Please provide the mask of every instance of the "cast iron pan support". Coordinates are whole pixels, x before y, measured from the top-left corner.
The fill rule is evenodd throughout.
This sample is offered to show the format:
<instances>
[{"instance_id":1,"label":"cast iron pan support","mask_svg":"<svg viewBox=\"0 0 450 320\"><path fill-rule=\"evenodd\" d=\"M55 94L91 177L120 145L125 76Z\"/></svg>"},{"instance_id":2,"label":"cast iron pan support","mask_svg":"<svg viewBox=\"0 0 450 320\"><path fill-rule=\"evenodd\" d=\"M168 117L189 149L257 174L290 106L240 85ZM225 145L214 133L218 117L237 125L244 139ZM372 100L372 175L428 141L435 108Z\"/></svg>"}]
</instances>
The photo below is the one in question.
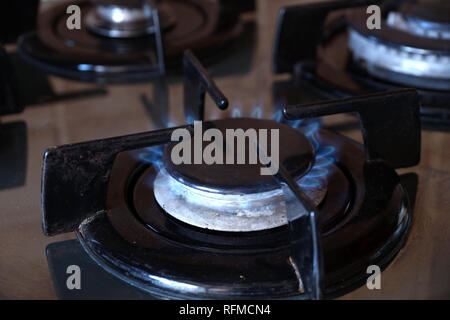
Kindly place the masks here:
<instances>
[{"instance_id":1,"label":"cast iron pan support","mask_svg":"<svg viewBox=\"0 0 450 320\"><path fill-rule=\"evenodd\" d=\"M297 276L299 280L299 287L303 289L304 294L311 299L320 299L322 296L321 281L322 277L322 253L320 245L320 233L317 227L316 214L317 210L287 171L282 164L279 164L279 171L275 178L281 186L284 192L286 201L288 223L290 232L291 260ZM189 50L184 55L183 65L184 65L184 95L185 118L195 120L204 120L204 111L205 93L208 92L213 100L219 108L223 110L228 107L228 101L225 96L215 84L201 64Z\"/></svg>"},{"instance_id":2,"label":"cast iron pan support","mask_svg":"<svg viewBox=\"0 0 450 320\"><path fill-rule=\"evenodd\" d=\"M75 231L81 222L100 211L105 210L105 204L109 179L114 160L119 153L158 145L170 142L172 132L177 128L172 128L138 134L50 148L44 154L42 178L42 192L41 197L43 232L49 236ZM193 126L185 126L189 131L193 133Z\"/></svg>"},{"instance_id":3,"label":"cast iron pan support","mask_svg":"<svg viewBox=\"0 0 450 320\"><path fill-rule=\"evenodd\" d=\"M158 10L153 8L152 12L152 16L153 24L152 33L154 33L156 48L156 52L158 64L158 74L156 75L164 75L165 73L164 49L159 20L159 18Z\"/></svg>"},{"instance_id":4,"label":"cast iron pan support","mask_svg":"<svg viewBox=\"0 0 450 320\"><path fill-rule=\"evenodd\" d=\"M315 60L317 45L321 42L323 33L325 19L330 12L335 10L356 7L367 6L381 2L380 0L339 0L285 7L280 10L275 40L273 58L273 71L276 73L293 72L295 65L300 62L310 62Z\"/></svg>"},{"instance_id":5,"label":"cast iron pan support","mask_svg":"<svg viewBox=\"0 0 450 320\"><path fill-rule=\"evenodd\" d=\"M326 116L334 114L355 112L359 115L365 146L367 161L383 160L394 168L401 168L413 166L419 163L420 155L421 137L419 111L420 105L418 93L413 89L405 89L396 91L379 93L344 99L301 105L289 106L285 107L283 111L286 119L293 120Z\"/></svg>"},{"instance_id":6,"label":"cast iron pan support","mask_svg":"<svg viewBox=\"0 0 450 320\"><path fill-rule=\"evenodd\" d=\"M420 139L419 100L417 92L411 88L399 91L383 93L325 102L303 105L291 106L284 108L284 116L289 120L297 120L305 118L319 117L333 114L349 112L357 112L360 119L365 145L367 161L385 161L395 168L407 167L415 165L420 161ZM321 246L320 228L317 228L317 210L281 164L280 169L276 177L283 189L286 201L287 215L291 238L291 261L297 268L305 294L312 299L320 299L322 295L323 264Z\"/></svg>"},{"instance_id":7,"label":"cast iron pan support","mask_svg":"<svg viewBox=\"0 0 450 320\"><path fill-rule=\"evenodd\" d=\"M194 120L204 121L205 94L207 92L218 107L222 110L228 109L228 100L218 87L198 60L189 49L184 54L183 60L184 78L184 106L185 116L189 123Z\"/></svg>"},{"instance_id":8,"label":"cast iron pan support","mask_svg":"<svg viewBox=\"0 0 450 320\"><path fill-rule=\"evenodd\" d=\"M278 163L279 171L273 176L280 186L283 192L286 205L286 214L288 222L290 241L290 253L289 261L293 268L298 279L299 291L303 293L302 298L317 300L321 299L323 295L323 255L321 245L321 237L317 214L318 210L313 203L303 192L296 181L282 163ZM256 147L263 162L268 164L275 160L267 158L267 150L257 143Z\"/></svg>"},{"instance_id":9,"label":"cast iron pan support","mask_svg":"<svg viewBox=\"0 0 450 320\"><path fill-rule=\"evenodd\" d=\"M318 220L317 209L312 202L304 193L283 165L280 165L278 174L275 177L282 188L286 204L286 213L288 222L290 239L290 249L291 251L290 262L293 266L299 281L299 285L308 299L318 300L322 298L323 294L323 254L321 246L321 235Z\"/></svg>"}]
</instances>

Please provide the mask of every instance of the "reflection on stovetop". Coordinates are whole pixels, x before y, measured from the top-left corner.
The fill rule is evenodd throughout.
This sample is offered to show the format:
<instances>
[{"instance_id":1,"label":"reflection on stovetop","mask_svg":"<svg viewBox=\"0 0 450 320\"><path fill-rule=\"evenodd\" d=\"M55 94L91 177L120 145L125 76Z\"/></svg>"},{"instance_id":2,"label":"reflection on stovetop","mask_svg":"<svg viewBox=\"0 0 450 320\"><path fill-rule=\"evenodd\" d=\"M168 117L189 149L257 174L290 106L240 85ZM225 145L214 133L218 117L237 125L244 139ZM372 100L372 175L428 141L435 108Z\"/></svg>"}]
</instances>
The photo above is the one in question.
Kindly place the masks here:
<instances>
[{"instance_id":1,"label":"reflection on stovetop","mask_svg":"<svg viewBox=\"0 0 450 320\"><path fill-rule=\"evenodd\" d=\"M0 115L15 114L23 112L25 107L35 106L48 103L58 103L67 100L78 99L107 94L107 90L101 87L91 88L61 93L56 93L53 88L49 78L44 72L24 61L14 49L6 51L0 47L0 55L2 70L0 100Z\"/></svg>"},{"instance_id":2,"label":"reflection on stovetop","mask_svg":"<svg viewBox=\"0 0 450 320\"><path fill-rule=\"evenodd\" d=\"M28 155L27 136L27 128L26 123L22 121L6 123L0 123L0 190L24 186L27 172L27 159Z\"/></svg>"},{"instance_id":3,"label":"reflection on stovetop","mask_svg":"<svg viewBox=\"0 0 450 320\"><path fill-rule=\"evenodd\" d=\"M58 299L67 299L71 300L78 299L90 299L94 300L105 299L155 299L151 295L116 278L111 275L92 260L82 247L79 241L75 240L68 240L63 242L56 242L47 246L46 251L47 260L55 291ZM70 266L77 266L80 268L81 282L81 289L69 289L67 283L68 279L68 275L67 271Z\"/></svg>"}]
</instances>

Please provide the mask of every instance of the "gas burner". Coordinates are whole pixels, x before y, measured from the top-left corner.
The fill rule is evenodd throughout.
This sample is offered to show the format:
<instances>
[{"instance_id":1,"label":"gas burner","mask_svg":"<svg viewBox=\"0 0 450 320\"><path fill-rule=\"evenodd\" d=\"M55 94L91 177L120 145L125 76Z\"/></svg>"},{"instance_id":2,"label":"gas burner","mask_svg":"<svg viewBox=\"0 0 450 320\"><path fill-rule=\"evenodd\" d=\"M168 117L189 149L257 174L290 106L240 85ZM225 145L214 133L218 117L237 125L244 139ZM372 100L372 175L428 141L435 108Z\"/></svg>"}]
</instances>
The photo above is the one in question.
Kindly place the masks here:
<instances>
[{"instance_id":1,"label":"gas burner","mask_svg":"<svg viewBox=\"0 0 450 320\"><path fill-rule=\"evenodd\" d=\"M349 47L353 54L353 59L370 74L381 79L388 79L393 82L408 86L417 85L417 77L421 77L420 86L425 89L450 90L450 7L447 3L437 4L407 3L401 5L394 11L389 11L387 18L380 29L369 30L366 25L367 16L364 9L355 9L348 12L349 32Z\"/></svg>"},{"instance_id":2,"label":"gas burner","mask_svg":"<svg viewBox=\"0 0 450 320\"><path fill-rule=\"evenodd\" d=\"M120 1L106 0L76 0L55 5L39 16L38 31L24 34L19 41L20 51L24 58L47 72L60 76L85 81L116 82L144 80L164 73L164 66L170 68L180 66L183 51L189 47L202 57L209 58L218 53L241 33L242 27L238 14L222 10L219 2L208 0ZM67 16L66 7L76 4L81 8L81 30L69 30L66 25Z\"/></svg>"},{"instance_id":3,"label":"gas burner","mask_svg":"<svg viewBox=\"0 0 450 320\"><path fill-rule=\"evenodd\" d=\"M394 90L403 86L418 88L423 103L422 117L425 122L450 124L450 6L442 1L436 1L431 3L399 1L395 6L390 2L383 3L382 8L383 14L386 18L382 20L381 29L370 30L366 24L368 16L366 12L368 1L336 1L323 5L313 4L284 8L281 12L275 51L274 68L276 72L292 72L302 81L312 85L323 93L334 96L346 96L384 90ZM302 33L306 25L318 32L312 35L306 35ZM304 50L305 46L312 49ZM335 12L339 9L348 9Z\"/></svg>"},{"instance_id":4,"label":"gas burner","mask_svg":"<svg viewBox=\"0 0 450 320\"><path fill-rule=\"evenodd\" d=\"M174 145L170 144L164 151L163 159L165 168L159 172L154 182L154 192L156 201L167 213L184 222L198 227L221 231L229 231L238 232L264 230L287 224L286 211L282 191L272 176L261 176L260 170L263 166L259 164L238 165L234 164L217 164L205 165L187 164L173 165L170 156ZM224 136L227 129L241 129L245 131L249 129L280 130L280 157L279 161L285 165L289 172L299 184L306 184L310 177L304 175L312 168L315 152L311 143L301 132L287 125L267 120L244 118L235 119L219 120L213 122L214 128L220 130ZM306 188L305 192L313 201L315 205L320 205L326 193L326 180L318 178L316 185ZM205 142L201 150L207 147ZM232 153L237 157L237 152ZM248 150L243 154L249 154ZM192 155L194 150L192 145Z\"/></svg>"},{"instance_id":5,"label":"gas burner","mask_svg":"<svg viewBox=\"0 0 450 320\"><path fill-rule=\"evenodd\" d=\"M173 147L171 136L176 129L184 128L193 134L196 124L146 133L47 149L44 159L42 192L43 230L49 236L76 230L80 242L93 260L116 277L158 297L173 298L275 298L292 297L302 299L339 296L365 283L367 266L376 264L383 268L392 260L405 241L411 224L412 211L408 196L394 169L412 166L419 162L420 142L419 99L416 92L409 89L320 103L286 107L283 112L288 121L346 112L358 112L366 145L318 128L314 139L287 125L271 120L237 118L202 122L203 127L221 130L240 128L280 129L280 152L279 171L274 176L264 177L257 174L262 165L175 165L169 155ZM203 120L204 102L206 91L221 109L227 108L228 101L192 54L187 52L184 57L185 79L185 114L196 120ZM305 178L316 179L317 184L305 183ZM325 167L325 175L316 173ZM332 155L334 161L323 161Z\"/></svg>"},{"instance_id":6,"label":"gas burner","mask_svg":"<svg viewBox=\"0 0 450 320\"><path fill-rule=\"evenodd\" d=\"M171 11L170 6L160 1L149 0L145 1L141 0L129 1L125 2L121 1L107 0L91 0L96 5L94 10L90 10L87 14L86 21L87 28L94 33L107 37L118 38L127 38L140 37L152 34L154 25L152 22L152 10L158 9L160 20L160 28L164 30L174 26L176 18Z\"/></svg>"}]
</instances>

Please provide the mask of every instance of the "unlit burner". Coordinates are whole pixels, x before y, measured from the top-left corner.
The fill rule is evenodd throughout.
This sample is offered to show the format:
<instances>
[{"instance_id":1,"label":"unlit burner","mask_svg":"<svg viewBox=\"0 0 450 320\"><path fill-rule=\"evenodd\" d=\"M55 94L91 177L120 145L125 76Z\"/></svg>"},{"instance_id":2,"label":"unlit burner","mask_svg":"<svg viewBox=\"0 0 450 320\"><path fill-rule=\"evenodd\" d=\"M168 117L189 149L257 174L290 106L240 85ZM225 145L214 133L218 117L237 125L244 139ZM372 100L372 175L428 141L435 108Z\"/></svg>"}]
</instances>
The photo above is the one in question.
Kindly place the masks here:
<instances>
[{"instance_id":1,"label":"unlit burner","mask_svg":"<svg viewBox=\"0 0 450 320\"><path fill-rule=\"evenodd\" d=\"M287 224L286 210L283 192L273 176L260 176L261 164L253 165L217 165L192 165L184 164L176 166L170 161L170 155L173 145L166 147L164 155L165 168L158 173L154 183L154 193L156 201L168 214L181 221L197 227L219 231L242 232L265 230L281 226ZM286 125L269 120L247 119L229 119L214 121L214 127L223 132L227 129L279 129L280 135L279 147L280 151L279 162L283 164L299 184L312 178L307 175L314 163L314 150L309 140L300 132ZM318 177L312 186L303 189L305 193L317 206L321 203L327 192L327 182L325 177Z\"/></svg>"}]
</instances>

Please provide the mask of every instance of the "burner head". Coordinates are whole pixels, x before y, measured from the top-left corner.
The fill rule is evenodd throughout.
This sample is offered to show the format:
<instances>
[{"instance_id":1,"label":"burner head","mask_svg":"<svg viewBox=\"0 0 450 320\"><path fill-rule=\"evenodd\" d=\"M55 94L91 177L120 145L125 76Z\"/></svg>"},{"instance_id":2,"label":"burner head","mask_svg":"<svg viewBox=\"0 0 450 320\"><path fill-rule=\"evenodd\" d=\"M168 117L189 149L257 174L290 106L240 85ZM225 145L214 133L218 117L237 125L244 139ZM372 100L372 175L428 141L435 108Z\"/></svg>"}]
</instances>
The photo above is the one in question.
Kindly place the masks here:
<instances>
[{"instance_id":1,"label":"burner head","mask_svg":"<svg viewBox=\"0 0 450 320\"><path fill-rule=\"evenodd\" d=\"M261 175L260 169L264 167L261 163L253 164L236 164L238 149L230 141L225 141L224 154L229 153L229 148L234 148L234 164L187 164L175 165L170 158L175 144L167 146L164 153L164 160L165 168L159 172L154 182L154 194L157 202L170 215L184 222L198 227L220 231L239 232L266 230L287 224L286 210L283 192L273 176ZM286 125L268 120L247 119L243 118L213 121L214 127L221 132L225 140L227 129L255 130L256 135L259 129L266 129L270 137L270 130L279 130L279 163L283 164L301 186L304 176L312 167L314 160L314 150L309 140L300 132ZM305 188L305 193L318 206L325 197L327 183L325 177L315 179L316 183ZM248 161L249 152L252 147L247 140L245 153ZM267 149L270 157L271 144L278 142L269 140ZM202 151L206 146L212 142L202 142ZM191 154L194 154L194 143L191 143Z\"/></svg>"},{"instance_id":2,"label":"burner head","mask_svg":"<svg viewBox=\"0 0 450 320\"><path fill-rule=\"evenodd\" d=\"M368 30L365 24L366 15L362 9L351 10L349 16L350 27L349 34L349 47L353 54L355 62L373 76L386 80L405 85L411 85L428 89L450 90L450 4L441 2L427 3L407 3L388 13L386 21L380 30Z\"/></svg>"},{"instance_id":3,"label":"burner head","mask_svg":"<svg viewBox=\"0 0 450 320\"><path fill-rule=\"evenodd\" d=\"M279 187L272 175L261 175L260 169L264 167L259 161L255 164L248 164L248 158L250 145L247 138L245 148L246 164L236 164L239 150L234 147L234 164L186 164L174 165L171 159L172 150L177 143L168 145L164 153L164 164L168 172L173 178L194 188L207 189L214 193L221 193L234 194L269 191ZM245 132L250 129L255 131L257 135L263 129L267 130L267 152L270 156L271 145L270 132L275 129L279 130L279 163L284 165L291 175L296 178L300 178L312 167L314 159L314 149L309 139L299 131L287 125L269 120L245 118L227 119L213 121L213 127L221 132L226 143L226 129L236 130L241 129ZM212 142L202 141L202 150ZM191 155L194 155L194 141L191 145ZM224 152L224 159L227 153Z\"/></svg>"}]
</instances>

